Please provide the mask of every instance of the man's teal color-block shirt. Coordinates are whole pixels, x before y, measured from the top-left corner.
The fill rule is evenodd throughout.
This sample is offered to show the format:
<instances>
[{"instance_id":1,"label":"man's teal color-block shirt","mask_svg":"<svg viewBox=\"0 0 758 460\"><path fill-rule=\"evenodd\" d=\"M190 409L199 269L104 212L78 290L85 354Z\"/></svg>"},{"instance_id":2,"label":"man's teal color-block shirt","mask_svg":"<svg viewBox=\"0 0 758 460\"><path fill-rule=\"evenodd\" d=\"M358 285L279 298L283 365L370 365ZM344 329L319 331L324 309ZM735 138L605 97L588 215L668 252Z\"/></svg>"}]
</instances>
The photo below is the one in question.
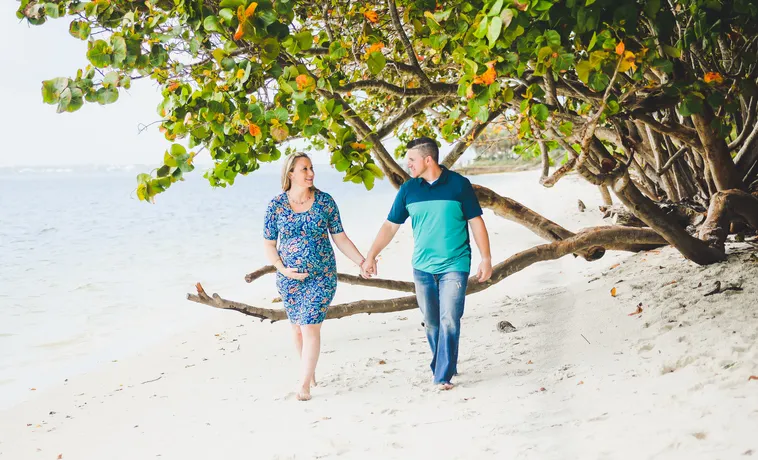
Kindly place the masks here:
<instances>
[{"instance_id":1,"label":"man's teal color-block shirt","mask_svg":"<svg viewBox=\"0 0 758 460\"><path fill-rule=\"evenodd\" d=\"M388 220L396 224L402 224L411 216L414 239L413 268L429 273L438 274L455 271L470 272L471 252L467 221L482 215L482 210L469 180L457 173L442 167L442 172L439 178L431 184L420 178L410 179L401 186L388 216Z\"/></svg>"}]
</instances>

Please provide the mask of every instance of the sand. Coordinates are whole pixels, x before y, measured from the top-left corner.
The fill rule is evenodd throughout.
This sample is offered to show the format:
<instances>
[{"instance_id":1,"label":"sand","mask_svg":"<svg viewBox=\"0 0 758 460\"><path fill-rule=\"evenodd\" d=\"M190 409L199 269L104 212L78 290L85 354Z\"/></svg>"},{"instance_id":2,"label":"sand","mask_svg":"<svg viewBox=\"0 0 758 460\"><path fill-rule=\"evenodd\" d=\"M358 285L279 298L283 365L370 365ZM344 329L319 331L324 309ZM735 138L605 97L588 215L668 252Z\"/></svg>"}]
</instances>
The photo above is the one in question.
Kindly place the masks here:
<instances>
[{"instance_id":1,"label":"sand","mask_svg":"<svg viewBox=\"0 0 758 460\"><path fill-rule=\"evenodd\" d=\"M729 261L700 268L669 248L637 254L611 253L593 264L573 257L538 264L467 300L456 389L441 393L431 385L430 356L418 311L354 317L325 322L317 386L309 403L294 400L297 362L287 323L262 323L237 313L218 311L211 321L186 330L155 347L41 391L0 414L0 459L313 459L317 458L572 459L728 459L758 456L758 380L748 380L758 373L758 259L758 242L728 243ZM597 208L601 196L573 175L548 192L538 187L533 172L485 176L473 179L510 195L569 228L606 224ZM541 242L539 238L487 211L484 216L491 233L496 261ZM410 280L411 227L406 224L380 261L380 276ZM395 294L363 288L340 286L336 302ZM716 281L743 288L708 296ZM375 234L351 235L364 251ZM517 330L504 333L497 328L500 321L509 321ZM340 271L358 272L341 256ZM581 214L575 206L580 196L589 208ZM264 304L251 286L248 301ZM188 310L209 307L188 303ZM270 277L256 283L274 283Z\"/></svg>"}]
</instances>

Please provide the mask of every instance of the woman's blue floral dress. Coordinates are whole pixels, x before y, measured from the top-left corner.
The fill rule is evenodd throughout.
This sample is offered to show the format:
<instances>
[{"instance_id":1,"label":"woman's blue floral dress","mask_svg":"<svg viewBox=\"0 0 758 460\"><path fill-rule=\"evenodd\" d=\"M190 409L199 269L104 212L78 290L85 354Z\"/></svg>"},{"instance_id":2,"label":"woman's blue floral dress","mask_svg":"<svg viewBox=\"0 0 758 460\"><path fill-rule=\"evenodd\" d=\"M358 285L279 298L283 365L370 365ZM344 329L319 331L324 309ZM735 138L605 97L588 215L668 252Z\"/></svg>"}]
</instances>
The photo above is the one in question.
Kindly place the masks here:
<instances>
[{"instance_id":1,"label":"woman's blue floral dress","mask_svg":"<svg viewBox=\"0 0 758 460\"><path fill-rule=\"evenodd\" d=\"M328 307L336 293L337 279L335 255L328 235L342 233L343 229L338 208L332 197L327 193L316 190L314 194L314 203L308 211L296 213L292 210L286 193L279 194L269 203L264 222L264 238L271 240L279 240L278 251L284 265L310 274L302 281L294 280L277 273L277 287L282 299L288 316L291 322L298 325L319 324L325 319Z\"/></svg>"}]
</instances>

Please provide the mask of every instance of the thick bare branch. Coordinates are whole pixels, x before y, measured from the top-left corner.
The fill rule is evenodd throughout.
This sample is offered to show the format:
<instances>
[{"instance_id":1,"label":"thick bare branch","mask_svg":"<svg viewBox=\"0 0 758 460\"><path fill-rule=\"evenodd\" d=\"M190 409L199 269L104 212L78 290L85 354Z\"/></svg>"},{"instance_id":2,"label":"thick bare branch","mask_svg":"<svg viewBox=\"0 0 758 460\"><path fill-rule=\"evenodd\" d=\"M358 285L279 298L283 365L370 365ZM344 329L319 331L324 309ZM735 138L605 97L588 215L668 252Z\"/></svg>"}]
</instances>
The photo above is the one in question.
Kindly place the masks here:
<instances>
[{"instance_id":1,"label":"thick bare branch","mask_svg":"<svg viewBox=\"0 0 758 460\"><path fill-rule=\"evenodd\" d=\"M661 134L668 135L678 139L696 150L702 150L702 145L700 141L696 130L680 124L675 125L666 123L662 123L656 120L651 116L647 114L637 114L633 114L633 119L638 120L648 126L653 130Z\"/></svg>"},{"instance_id":2,"label":"thick bare branch","mask_svg":"<svg viewBox=\"0 0 758 460\"><path fill-rule=\"evenodd\" d=\"M412 96L441 96L457 94L457 86L453 84L438 83L427 87L419 88L404 88L382 80L363 80L352 82L336 88L335 91L343 94L358 90L374 89L379 90L396 95L405 97Z\"/></svg>"},{"instance_id":3,"label":"thick bare branch","mask_svg":"<svg viewBox=\"0 0 758 460\"><path fill-rule=\"evenodd\" d=\"M455 145L443 161L443 165L448 168L452 168L452 167L468 148L479 136L486 128L487 126L504 112L509 105L503 103L500 107L491 113L486 121L482 123L477 122L468 131Z\"/></svg>"},{"instance_id":4,"label":"thick bare branch","mask_svg":"<svg viewBox=\"0 0 758 460\"><path fill-rule=\"evenodd\" d=\"M338 281L348 284L392 290L403 292L415 292L415 284L411 282L375 278L367 279L358 276L341 273L337 273ZM249 284L265 275L277 272L273 265L268 265L246 275L244 280Z\"/></svg>"},{"instance_id":5,"label":"thick bare branch","mask_svg":"<svg viewBox=\"0 0 758 460\"><path fill-rule=\"evenodd\" d=\"M414 72L420 80L421 86L429 88L433 85L432 84L428 77L422 69L419 63L414 49L403 28L398 12L395 0L388 0L389 9L393 24L396 30L408 56L409 61L414 69Z\"/></svg>"},{"instance_id":6,"label":"thick bare branch","mask_svg":"<svg viewBox=\"0 0 758 460\"><path fill-rule=\"evenodd\" d=\"M421 97L410 104L397 115L376 130L376 134L379 139L384 139L404 122L420 113L425 109L433 105L441 99L440 97L432 96L428 96L426 97Z\"/></svg>"},{"instance_id":7,"label":"thick bare branch","mask_svg":"<svg viewBox=\"0 0 758 460\"><path fill-rule=\"evenodd\" d=\"M466 295L470 295L482 291L537 262L552 260L599 245L613 247L633 244L640 250L651 249L663 245L664 241L653 230L623 227L596 227L582 232L569 239L535 247L514 255L494 267L491 279L485 283L479 283L474 276L469 279ZM327 312L327 319L336 319L363 313L369 314L395 312L413 309L417 307L415 295L385 300L360 301L330 306ZM263 308L225 299L216 294L208 296L199 282L196 286L198 294L187 294L188 300L216 308L235 311L264 320L273 322L287 319L285 309Z\"/></svg>"}]
</instances>

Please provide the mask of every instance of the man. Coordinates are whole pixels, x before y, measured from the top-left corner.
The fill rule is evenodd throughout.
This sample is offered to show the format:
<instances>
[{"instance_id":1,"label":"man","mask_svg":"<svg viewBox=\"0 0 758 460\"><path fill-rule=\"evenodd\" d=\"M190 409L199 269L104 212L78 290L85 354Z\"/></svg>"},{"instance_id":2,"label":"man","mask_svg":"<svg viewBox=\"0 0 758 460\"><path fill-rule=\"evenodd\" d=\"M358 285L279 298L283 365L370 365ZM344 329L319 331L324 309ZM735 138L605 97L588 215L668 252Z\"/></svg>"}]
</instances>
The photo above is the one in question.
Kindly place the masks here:
<instances>
[{"instance_id":1,"label":"man","mask_svg":"<svg viewBox=\"0 0 758 460\"><path fill-rule=\"evenodd\" d=\"M412 178L403 184L398 192L386 222L382 226L362 266L364 276L377 275L376 257L389 244L401 225L411 216L414 239L413 266L417 300L423 314L427 338L433 354L431 365L435 384L445 391L453 388L451 378L456 375L460 332L460 321L464 311L465 295L471 262L471 252L467 223L470 227L482 259L477 274L478 282L486 282L492 273L489 237L482 216L482 211L469 180L439 164L439 150L435 141L427 136L408 142L407 161Z\"/></svg>"}]
</instances>

